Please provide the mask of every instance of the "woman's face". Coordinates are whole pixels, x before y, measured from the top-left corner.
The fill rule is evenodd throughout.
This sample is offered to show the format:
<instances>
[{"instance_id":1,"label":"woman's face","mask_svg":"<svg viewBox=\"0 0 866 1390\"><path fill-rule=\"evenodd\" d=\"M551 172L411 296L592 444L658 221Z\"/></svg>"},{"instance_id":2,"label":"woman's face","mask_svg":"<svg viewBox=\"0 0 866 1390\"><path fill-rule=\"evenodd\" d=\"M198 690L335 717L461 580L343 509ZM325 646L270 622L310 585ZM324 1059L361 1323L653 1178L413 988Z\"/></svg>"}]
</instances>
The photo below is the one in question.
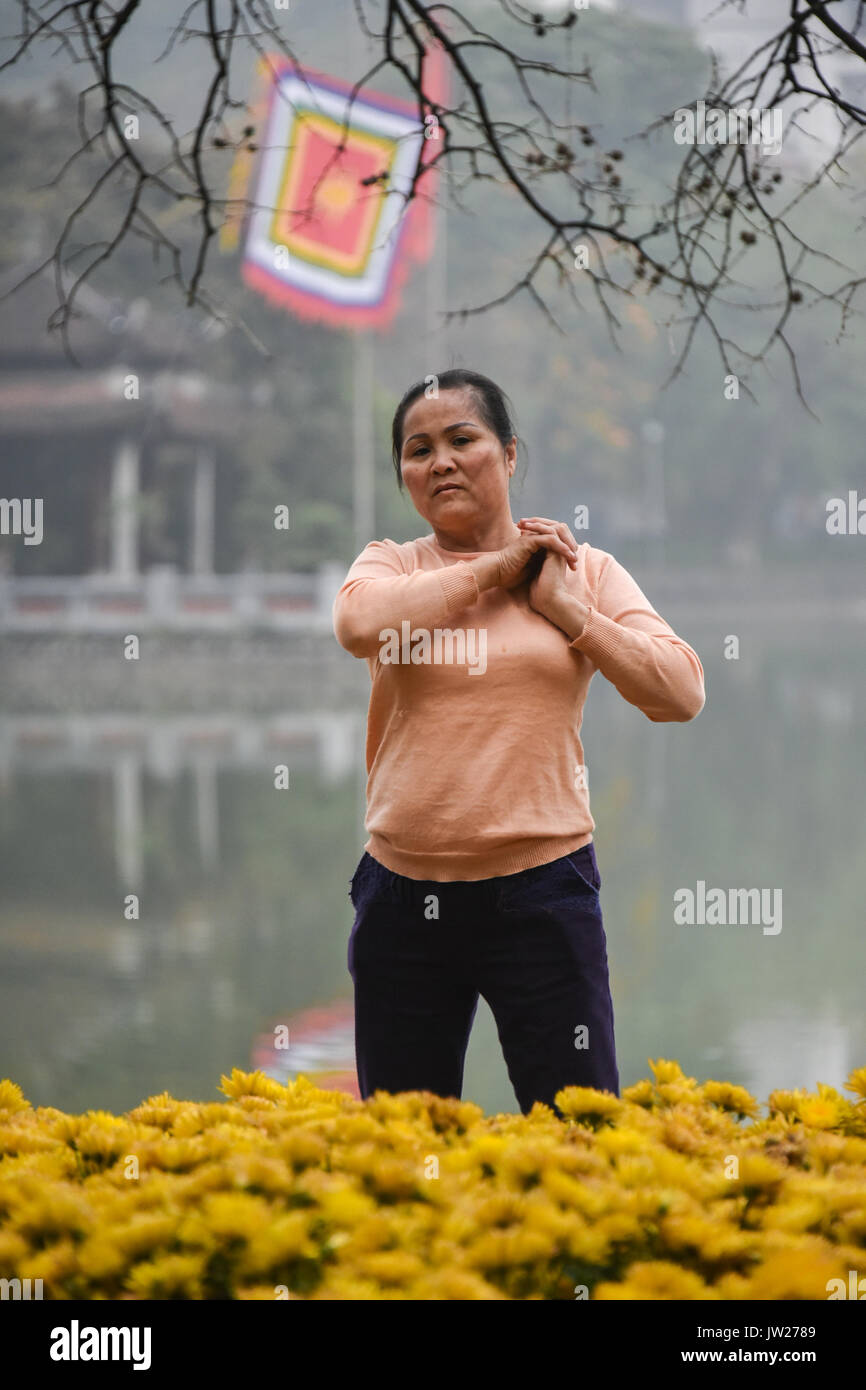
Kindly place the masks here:
<instances>
[{"instance_id":1,"label":"woman's face","mask_svg":"<svg viewBox=\"0 0 866 1390\"><path fill-rule=\"evenodd\" d=\"M480 525L485 527L510 517L508 483L516 462L516 440L513 436L505 451L494 433L482 422L472 389L466 388L442 390L437 398L418 398L404 415L401 471L404 483L419 514L432 524L437 533L459 537L471 535Z\"/></svg>"}]
</instances>

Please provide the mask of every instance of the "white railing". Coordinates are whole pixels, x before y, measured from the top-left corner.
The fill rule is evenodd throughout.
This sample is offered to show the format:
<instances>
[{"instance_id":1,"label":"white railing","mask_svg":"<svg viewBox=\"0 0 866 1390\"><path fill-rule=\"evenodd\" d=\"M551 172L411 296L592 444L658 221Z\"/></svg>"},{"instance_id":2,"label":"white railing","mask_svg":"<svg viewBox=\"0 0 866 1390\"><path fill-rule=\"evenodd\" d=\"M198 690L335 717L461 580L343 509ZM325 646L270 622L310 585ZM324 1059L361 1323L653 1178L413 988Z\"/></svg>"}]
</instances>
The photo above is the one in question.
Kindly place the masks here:
<instances>
[{"instance_id":1,"label":"white railing","mask_svg":"<svg viewBox=\"0 0 866 1390\"><path fill-rule=\"evenodd\" d=\"M49 631L230 630L254 628L331 632L333 599L345 576L345 569L329 561L312 574L243 572L229 575L184 574L169 566L155 567L140 575L127 576L97 573L80 576L28 576L0 575L0 631L36 632Z\"/></svg>"},{"instance_id":2,"label":"white railing","mask_svg":"<svg viewBox=\"0 0 866 1390\"><path fill-rule=\"evenodd\" d=\"M359 765L359 751L363 753L363 719L357 710L285 712L257 717L229 711L210 714L87 713L63 715L27 714L0 714L0 776L8 776L15 770L33 774L59 768L98 772L109 771L122 761L165 780L192 768L273 768L275 761L306 762L308 758L330 780L340 780Z\"/></svg>"}]
</instances>

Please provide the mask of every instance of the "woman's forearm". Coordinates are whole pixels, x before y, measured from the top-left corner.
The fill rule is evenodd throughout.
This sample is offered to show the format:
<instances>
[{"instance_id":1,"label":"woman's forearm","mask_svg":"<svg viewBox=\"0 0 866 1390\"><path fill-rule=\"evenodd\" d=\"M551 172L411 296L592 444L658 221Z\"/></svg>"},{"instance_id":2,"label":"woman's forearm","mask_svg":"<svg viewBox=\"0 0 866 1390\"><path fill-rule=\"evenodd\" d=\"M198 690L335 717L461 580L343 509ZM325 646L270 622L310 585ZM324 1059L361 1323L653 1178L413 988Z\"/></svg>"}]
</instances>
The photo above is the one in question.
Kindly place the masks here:
<instances>
[{"instance_id":1,"label":"woman's forearm","mask_svg":"<svg viewBox=\"0 0 866 1390\"><path fill-rule=\"evenodd\" d=\"M478 586L479 592L495 587L500 583L499 551L493 551L479 556L473 560L467 562L474 573Z\"/></svg>"},{"instance_id":2,"label":"woman's forearm","mask_svg":"<svg viewBox=\"0 0 866 1390\"><path fill-rule=\"evenodd\" d=\"M569 593L565 592L554 598L544 611L544 616L564 631L570 642L576 639L582 632L589 611L586 605Z\"/></svg>"},{"instance_id":3,"label":"woman's forearm","mask_svg":"<svg viewBox=\"0 0 866 1390\"><path fill-rule=\"evenodd\" d=\"M335 632L340 643L355 656L374 656L382 642L381 633L387 629L399 630L402 622L408 620L415 626L432 628L449 621L452 615L472 606L480 593L496 586L500 581L499 552L493 551L441 569L395 574L391 565L373 558L356 561L335 600L333 612Z\"/></svg>"}]
</instances>

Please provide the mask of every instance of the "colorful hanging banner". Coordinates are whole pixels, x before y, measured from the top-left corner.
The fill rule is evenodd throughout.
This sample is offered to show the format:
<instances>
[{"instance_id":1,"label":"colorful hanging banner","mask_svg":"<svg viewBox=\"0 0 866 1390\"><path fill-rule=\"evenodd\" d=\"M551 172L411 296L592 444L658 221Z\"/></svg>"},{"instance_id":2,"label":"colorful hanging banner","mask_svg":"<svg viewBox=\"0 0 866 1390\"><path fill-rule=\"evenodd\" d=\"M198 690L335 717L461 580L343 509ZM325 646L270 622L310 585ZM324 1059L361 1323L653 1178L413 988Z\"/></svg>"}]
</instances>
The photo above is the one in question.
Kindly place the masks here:
<instances>
[{"instance_id":1,"label":"colorful hanging banner","mask_svg":"<svg viewBox=\"0 0 866 1390\"><path fill-rule=\"evenodd\" d=\"M394 315L411 260L424 261L433 247L429 201L435 194L436 170L426 171L410 204L405 200L420 154L424 163L441 150L435 120L428 118L426 132L416 106L361 89L348 109L353 85L307 68L302 71L281 55L269 58L273 80L242 264L243 282L304 319L327 322L335 326L387 327ZM428 97L439 103L443 70L440 50L430 50L425 76Z\"/></svg>"},{"instance_id":2,"label":"colorful hanging banner","mask_svg":"<svg viewBox=\"0 0 866 1390\"><path fill-rule=\"evenodd\" d=\"M260 58L257 64L253 98L247 109L253 132L252 136L239 138L237 149L230 173L224 218L219 237L219 247L222 252L236 251L241 243L248 218L246 199L256 163L263 128L267 119L272 84L271 63L265 58Z\"/></svg>"}]
</instances>

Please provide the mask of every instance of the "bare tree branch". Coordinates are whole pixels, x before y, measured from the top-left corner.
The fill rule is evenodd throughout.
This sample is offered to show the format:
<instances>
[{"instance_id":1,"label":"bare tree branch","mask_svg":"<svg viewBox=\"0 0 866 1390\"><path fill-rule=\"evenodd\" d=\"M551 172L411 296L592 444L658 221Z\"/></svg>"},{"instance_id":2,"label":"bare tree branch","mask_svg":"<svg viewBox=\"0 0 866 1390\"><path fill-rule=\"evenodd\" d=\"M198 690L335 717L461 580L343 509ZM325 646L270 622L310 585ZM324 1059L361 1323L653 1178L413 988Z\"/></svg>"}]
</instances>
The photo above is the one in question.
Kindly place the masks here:
<instances>
[{"instance_id":1,"label":"bare tree branch","mask_svg":"<svg viewBox=\"0 0 866 1390\"><path fill-rule=\"evenodd\" d=\"M801 117L829 108L839 123L833 151L802 177L768 167L753 143L686 144L673 186L655 207L639 201L624 185L624 151L600 150L589 126L553 115L575 85L597 90L589 65L576 70L517 51L515 44L476 26L456 3L425 4L418 0L353 0L355 21L379 54L348 95L340 144L296 217L313 216L316 193L348 138L353 105L364 86L386 72L397 78L423 117L435 115L441 137L436 154L421 147L404 199L426 198L430 171L441 173L456 207L468 186L483 182L512 190L541 235L511 286L484 302L448 311L449 318L485 313L525 293L552 324L562 331L544 296L548 279L579 305L578 284L588 282L614 343L620 326L615 306L625 297L655 295L667 325L687 326L669 381L681 372L700 330L710 334L726 372L748 373L779 345L804 400L790 333L802 308L833 307L842 334L854 314L864 278L803 238L794 219L805 199L824 182L843 186L843 160L864 132L866 112L853 95L834 86L830 66L844 53L848 62L866 59L863 3L848 28L830 13L832 0L790 0L787 22L723 82L713 61L710 89L701 100L729 117L785 109L789 129L802 133ZM231 89L234 57L250 50L266 63L278 52L302 79L305 72L265 0L190 0L169 34L160 63L180 45L195 45L202 98L193 129L184 134L147 94L116 78L118 44L131 38L142 0L18 0L22 27L0 72L18 63L38 44L55 43L72 65L83 65L91 76L78 97L79 148L65 160L48 185L60 182L78 160L103 160L87 194L70 211L51 257L60 303L52 321L70 353L69 330L76 295L127 239L143 239L168 260L186 303L225 319L227 313L203 290L209 254L230 200L219 195L223 173L214 173L213 152L249 145L254 135L246 105ZM521 37L568 33L580 17L571 7L558 18L539 14L513 0L498 0L501 17ZM126 204L112 235L73 249L72 238L108 188ZM181 243L167 235L153 197L195 212L197 241L190 269L185 269ZM459 95L446 106L430 92L430 45L439 47ZM500 65L521 112L503 117L488 94L487 73ZM127 139L123 120L140 113L152 118L164 151ZM697 106L697 100L665 113L629 139L645 141ZM746 324L769 322L751 342L739 341L727 327L737 315ZM754 246L762 256L761 295L747 275ZM576 243L592 249L592 261L575 274ZM722 0L721 9L734 8L747 25L746 0ZM388 192L384 170L366 197ZM98 126L92 130L91 97L99 102ZM784 179L793 187L783 207L779 194ZM72 259L84 267L70 279Z\"/></svg>"}]
</instances>

